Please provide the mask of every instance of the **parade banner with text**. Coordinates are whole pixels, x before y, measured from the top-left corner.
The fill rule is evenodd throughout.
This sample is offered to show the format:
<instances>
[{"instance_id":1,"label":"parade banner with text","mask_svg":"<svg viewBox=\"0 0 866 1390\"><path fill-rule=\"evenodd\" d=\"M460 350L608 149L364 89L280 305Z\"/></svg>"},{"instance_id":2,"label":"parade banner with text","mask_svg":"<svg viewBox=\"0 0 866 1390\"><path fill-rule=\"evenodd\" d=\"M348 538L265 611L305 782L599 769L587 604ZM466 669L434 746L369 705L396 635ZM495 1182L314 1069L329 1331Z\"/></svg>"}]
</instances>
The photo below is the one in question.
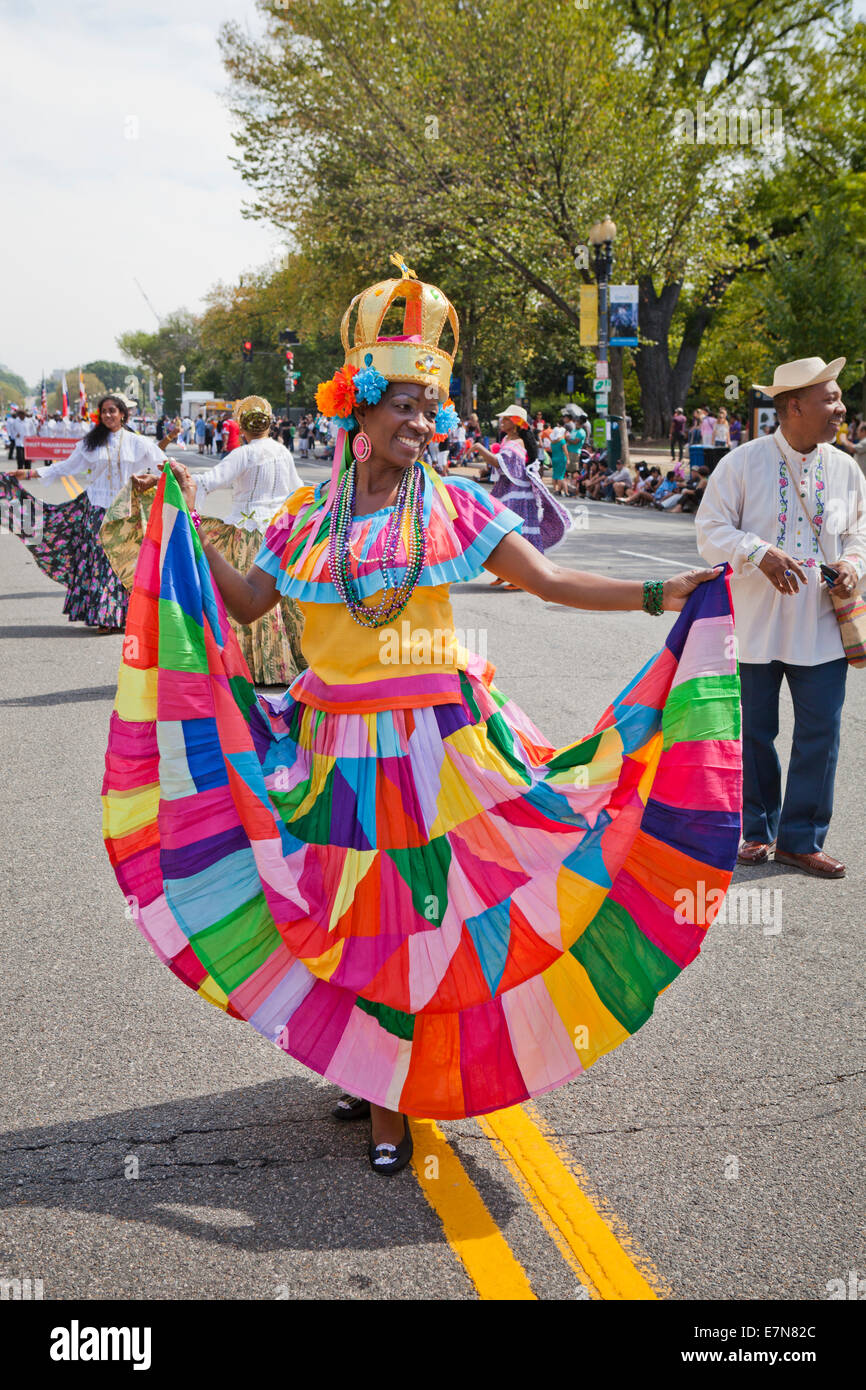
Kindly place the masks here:
<instances>
[{"instance_id":1,"label":"parade banner with text","mask_svg":"<svg viewBox=\"0 0 866 1390\"><path fill-rule=\"evenodd\" d=\"M65 438L61 437L47 438L36 436L24 438L25 461L66 459L73 452L76 446L80 441L76 438Z\"/></svg>"}]
</instances>

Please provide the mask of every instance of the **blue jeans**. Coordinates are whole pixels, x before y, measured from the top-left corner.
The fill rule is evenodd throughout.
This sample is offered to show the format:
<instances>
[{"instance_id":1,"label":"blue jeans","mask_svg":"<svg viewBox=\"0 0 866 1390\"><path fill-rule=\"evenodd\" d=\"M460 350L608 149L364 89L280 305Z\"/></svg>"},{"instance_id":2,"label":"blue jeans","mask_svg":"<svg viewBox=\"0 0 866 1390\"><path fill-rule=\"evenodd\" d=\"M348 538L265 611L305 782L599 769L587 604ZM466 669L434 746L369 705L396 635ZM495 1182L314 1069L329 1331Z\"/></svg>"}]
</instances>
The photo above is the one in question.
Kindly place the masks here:
<instances>
[{"instance_id":1,"label":"blue jeans","mask_svg":"<svg viewBox=\"0 0 866 1390\"><path fill-rule=\"evenodd\" d=\"M777 842L780 849L799 854L813 853L823 848L832 813L834 784L839 748L841 719L848 665L844 657L810 667L777 661L761 664L740 663L743 717L743 834L745 841ZM779 729L779 695L783 676L787 680L794 707L794 730L784 803L781 792L781 768L774 744Z\"/></svg>"}]
</instances>

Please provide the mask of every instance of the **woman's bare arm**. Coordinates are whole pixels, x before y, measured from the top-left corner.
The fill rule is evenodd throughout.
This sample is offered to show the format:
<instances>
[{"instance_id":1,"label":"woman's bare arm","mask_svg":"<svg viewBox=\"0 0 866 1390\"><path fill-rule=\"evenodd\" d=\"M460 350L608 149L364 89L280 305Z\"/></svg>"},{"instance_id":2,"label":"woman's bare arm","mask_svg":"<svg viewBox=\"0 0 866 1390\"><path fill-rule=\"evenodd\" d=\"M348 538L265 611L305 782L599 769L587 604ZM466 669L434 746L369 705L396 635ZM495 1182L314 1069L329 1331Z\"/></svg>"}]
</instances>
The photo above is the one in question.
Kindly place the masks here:
<instances>
[{"instance_id":1,"label":"woman's bare arm","mask_svg":"<svg viewBox=\"0 0 866 1390\"><path fill-rule=\"evenodd\" d=\"M199 537L206 558L229 615L246 626L260 618L281 600L273 578L254 564L245 576L234 568L203 533ZM195 508L196 482L186 465L170 459L169 464L191 511Z\"/></svg>"},{"instance_id":2,"label":"woman's bare arm","mask_svg":"<svg viewBox=\"0 0 866 1390\"><path fill-rule=\"evenodd\" d=\"M522 537L512 532L501 541L490 554L485 566L493 574L547 601L577 608L598 611L637 611L643 608L643 583L637 580L621 580L565 568L554 564ZM697 569L664 580L663 607L667 610L679 611L694 588L719 574L717 569Z\"/></svg>"},{"instance_id":3,"label":"woman's bare arm","mask_svg":"<svg viewBox=\"0 0 866 1390\"><path fill-rule=\"evenodd\" d=\"M199 535L206 558L229 615L238 622L247 625L254 622L277 605L281 596L272 577L254 564L245 575L234 568L205 536Z\"/></svg>"}]
</instances>

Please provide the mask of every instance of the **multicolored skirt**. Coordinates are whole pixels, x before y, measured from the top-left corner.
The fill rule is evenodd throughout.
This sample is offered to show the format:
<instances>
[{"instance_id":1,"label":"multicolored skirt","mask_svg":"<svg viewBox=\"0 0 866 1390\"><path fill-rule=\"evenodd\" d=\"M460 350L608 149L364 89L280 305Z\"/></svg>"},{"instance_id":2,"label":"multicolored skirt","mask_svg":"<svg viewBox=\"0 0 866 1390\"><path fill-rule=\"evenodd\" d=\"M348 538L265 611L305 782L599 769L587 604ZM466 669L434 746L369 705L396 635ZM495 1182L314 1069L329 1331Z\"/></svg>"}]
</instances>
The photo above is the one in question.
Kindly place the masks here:
<instances>
[{"instance_id":1,"label":"multicolored skirt","mask_svg":"<svg viewBox=\"0 0 866 1390\"><path fill-rule=\"evenodd\" d=\"M40 522L33 540L22 534L28 549L39 567L48 577L68 587L63 611L71 621L81 621L90 626L122 629L127 621L128 595L111 566L99 538L106 510L93 504L85 491L71 501L59 504L40 502ZM14 479L0 472L0 499L29 508L33 507L35 498Z\"/></svg>"},{"instance_id":2,"label":"multicolored skirt","mask_svg":"<svg viewBox=\"0 0 866 1390\"><path fill-rule=\"evenodd\" d=\"M482 663L461 673L462 703L371 713L324 714L285 696L274 703L256 695L176 482L168 475L158 492L136 574L103 783L105 839L112 864L139 928L180 981L343 1089L409 1115L454 1119L510 1106L573 1079L648 1021L658 996L697 954L731 877L739 840L741 792L740 706L729 585L723 574L696 589L660 651L612 703L589 736L557 750L493 684Z\"/></svg>"},{"instance_id":3,"label":"multicolored skirt","mask_svg":"<svg viewBox=\"0 0 866 1390\"><path fill-rule=\"evenodd\" d=\"M252 679L258 685L288 685L308 665L301 649L303 618L297 603L286 597L254 624L246 625L228 619L236 635ZM130 482L114 501L106 514L101 539L111 563L125 586L131 589L146 524L155 495L155 489L144 493L134 492ZM213 517L203 517L199 530L237 570L244 573L254 564L264 538L260 531L248 531Z\"/></svg>"}]
</instances>

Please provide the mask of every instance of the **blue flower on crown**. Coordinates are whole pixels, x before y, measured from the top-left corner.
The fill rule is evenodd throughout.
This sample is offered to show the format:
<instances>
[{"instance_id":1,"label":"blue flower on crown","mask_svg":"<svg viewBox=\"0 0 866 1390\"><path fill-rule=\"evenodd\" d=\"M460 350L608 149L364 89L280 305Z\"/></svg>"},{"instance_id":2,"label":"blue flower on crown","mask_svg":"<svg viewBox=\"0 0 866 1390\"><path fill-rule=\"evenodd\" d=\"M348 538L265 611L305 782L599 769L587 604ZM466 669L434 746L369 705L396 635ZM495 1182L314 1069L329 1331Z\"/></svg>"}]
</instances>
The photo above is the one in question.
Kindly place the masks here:
<instances>
[{"instance_id":1,"label":"blue flower on crown","mask_svg":"<svg viewBox=\"0 0 866 1390\"><path fill-rule=\"evenodd\" d=\"M348 432L354 429L357 423L354 416L350 414L348 417L333 417L337 426Z\"/></svg>"},{"instance_id":2,"label":"blue flower on crown","mask_svg":"<svg viewBox=\"0 0 866 1390\"><path fill-rule=\"evenodd\" d=\"M365 354L365 367L354 376L353 383L356 394L358 400L373 405L377 405L389 384L387 378L372 366L372 354Z\"/></svg>"},{"instance_id":3,"label":"blue flower on crown","mask_svg":"<svg viewBox=\"0 0 866 1390\"><path fill-rule=\"evenodd\" d=\"M438 408L435 423L436 432L440 434L447 434L452 428L456 428L459 424L459 416L453 405L444 405L440 404Z\"/></svg>"}]
</instances>

